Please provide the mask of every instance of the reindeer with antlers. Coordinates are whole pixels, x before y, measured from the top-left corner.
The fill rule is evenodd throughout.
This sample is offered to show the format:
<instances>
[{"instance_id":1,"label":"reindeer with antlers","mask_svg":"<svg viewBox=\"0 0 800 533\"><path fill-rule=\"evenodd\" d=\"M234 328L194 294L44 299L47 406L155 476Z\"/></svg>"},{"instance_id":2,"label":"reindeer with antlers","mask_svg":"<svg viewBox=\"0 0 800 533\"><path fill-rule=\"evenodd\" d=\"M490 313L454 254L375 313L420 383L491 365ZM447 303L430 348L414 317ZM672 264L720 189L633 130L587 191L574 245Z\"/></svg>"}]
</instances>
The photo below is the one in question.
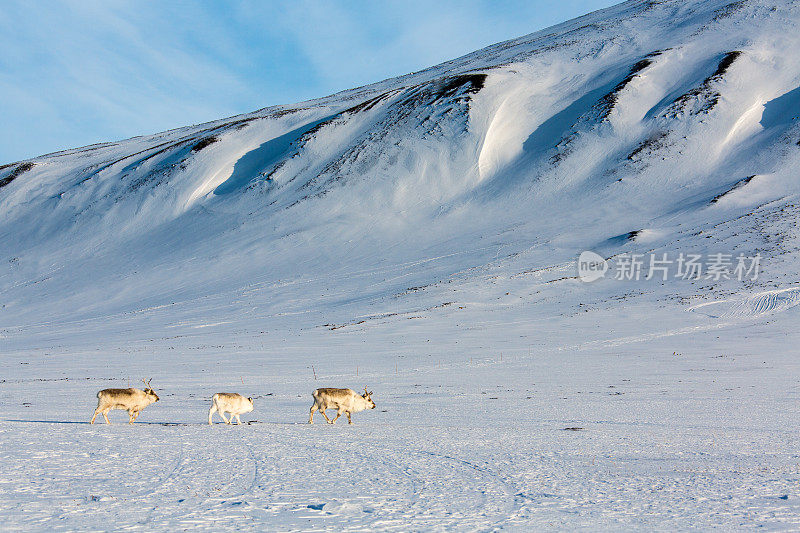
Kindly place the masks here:
<instances>
[{"instance_id":1,"label":"reindeer with antlers","mask_svg":"<svg viewBox=\"0 0 800 533\"><path fill-rule=\"evenodd\" d=\"M144 390L134 388L122 389L105 389L97 392L98 404L91 421L93 425L98 414L102 414L107 424L111 424L106 413L114 409L127 410L129 414L129 424L133 424L138 417L141 410L153 403L159 401L159 397L157 396L150 383L152 380L143 379L145 386Z\"/></svg>"},{"instance_id":2,"label":"reindeer with antlers","mask_svg":"<svg viewBox=\"0 0 800 533\"><path fill-rule=\"evenodd\" d=\"M365 387L364 394L359 394L351 389L329 388L320 388L315 390L312 394L314 402L310 409L309 423L313 425L313 416L318 409L329 424L334 424L341 414L345 413L348 419L348 423L352 425L351 413L375 408L376 406L371 398L372 392ZM337 409L337 415L333 420L329 419L325 411L329 408L333 408Z\"/></svg>"}]
</instances>

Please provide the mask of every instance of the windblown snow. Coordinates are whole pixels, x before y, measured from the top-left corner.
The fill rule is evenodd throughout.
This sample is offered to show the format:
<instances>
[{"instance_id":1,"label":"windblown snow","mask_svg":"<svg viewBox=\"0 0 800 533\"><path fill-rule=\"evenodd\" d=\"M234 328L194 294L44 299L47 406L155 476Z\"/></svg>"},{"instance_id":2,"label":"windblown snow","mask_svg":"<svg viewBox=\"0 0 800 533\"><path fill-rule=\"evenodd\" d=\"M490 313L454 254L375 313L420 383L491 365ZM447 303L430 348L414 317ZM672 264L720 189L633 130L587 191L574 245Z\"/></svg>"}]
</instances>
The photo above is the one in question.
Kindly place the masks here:
<instances>
[{"instance_id":1,"label":"windblown snow","mask_svg":"<svg viewBox=\"0 0 800 533\"><path fill-rule=\"evenodd\" d=\"M316 100L132 139L64 151L0 167L0 518L4 530L444 530L799 528L800 518L799 354L800 280L800 4L789 0L635 0L415 73ZM615 278L613 269L592 284L578 279L577 256L587 249L616 264L637 253L645 259L716 254L761 258L758 276ZM315 387L370 388L378 408L353 414L354 425L306 424ZM112 425L89 425L98 389L134 386L149 376L160 398L129 427L123 412L111 411ZM206 425L210 397L220 391L254 397L255 407L243 426Z\"/></svg>"}]
</instances>

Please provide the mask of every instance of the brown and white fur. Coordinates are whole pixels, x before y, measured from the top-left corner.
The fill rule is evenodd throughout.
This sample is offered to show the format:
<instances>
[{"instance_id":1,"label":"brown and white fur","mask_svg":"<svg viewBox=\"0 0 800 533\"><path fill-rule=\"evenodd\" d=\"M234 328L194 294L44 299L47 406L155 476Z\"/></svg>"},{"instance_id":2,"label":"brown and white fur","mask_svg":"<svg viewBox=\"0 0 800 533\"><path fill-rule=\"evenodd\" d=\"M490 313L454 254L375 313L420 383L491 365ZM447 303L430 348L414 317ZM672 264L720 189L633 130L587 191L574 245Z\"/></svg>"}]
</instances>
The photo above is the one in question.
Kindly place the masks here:
<instances>
[{"instance_id":1,"label":"brown and white fur","mask_svg":"<svg viewBox=\"0 0 800 533\"><path fill-rule=\"evenodd\" d=\"M359 394L351 389L329 388L324 388L316 389L312 394L314 402L310 409L309 423L313 425L313 416L318 409L329 424L334 424L343 412L347 415L348 423L352 425L351 413L357 412L369 409L374 409L376 406L371 398L372 392L365 387L364 394ZM330 408L337 409L337 415L333 420L329 419L325 411Z\"/></svg>"},{"instance_id":2,"label":"brown and white fur","mask_svg":"<svg viewBox=\"0 0 800 533\"><path fill-rule=\"evenodd\" d=\"M208 417L208 424L212 425L212 416L216 411L226 424L232 424L234 416L237 418L237 424L241 424L240 415L246 413L253 411L254 406L252 398L246 398L237 393L217 393L212 396L212 403ZM225 412L230 413L230 420L225 417Z\"/></svg>"},{"instance_id":3,"label":"brown and white fur","mask_svg":"<svg viewBox=\"0 0 800 533\"><path fill-rule=\"evenodd\" d=\"M111 424L106 413L114 409L127 410L129 414L129 424L132 424L138 417L141 410L153 403L159 401L159 398L151 387L149 381L143 380L146 386L144 390L134 388L122 389L105 389L97 392L98 404L91 421L93 425L98 414L102 414L107 424Z\"/></svg>"}]
</instances>

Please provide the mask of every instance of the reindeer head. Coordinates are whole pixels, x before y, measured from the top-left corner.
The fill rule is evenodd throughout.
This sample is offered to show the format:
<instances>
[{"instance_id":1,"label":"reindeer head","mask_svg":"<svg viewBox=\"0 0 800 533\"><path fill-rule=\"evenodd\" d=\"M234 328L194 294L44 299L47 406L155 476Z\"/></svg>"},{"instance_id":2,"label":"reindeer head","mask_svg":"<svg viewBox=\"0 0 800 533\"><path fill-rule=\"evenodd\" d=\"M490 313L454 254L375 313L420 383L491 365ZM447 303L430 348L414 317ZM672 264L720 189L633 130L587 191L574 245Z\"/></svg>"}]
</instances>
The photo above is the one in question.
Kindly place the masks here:
<instances>
[{"instance_id":1,"label":"reindeer head","mask_svg":"<svg viewBox=\"0 0 800 533\"><path fill-rule=\"evenodd\" d=\"M376 405L372 399L371 400L372 391L368 391L367 387L365 386L364 394L362 394L362 396L365 400L367 402L369 410L370 409L375 409Z\"/></svg>"},{"instance_id":2,"label":"reindeer head","mask_svg":"<svg viewBox=\"0 0 800 533\"><path fill-rule=\"evenodd\" d=\"M147 396L151 398L153 402L157 402L160 399L155 392L149 383L152 381L152 378L148 379L146 378L142 380L145 385L144 391Z\"/></svg>"}]
</instances>

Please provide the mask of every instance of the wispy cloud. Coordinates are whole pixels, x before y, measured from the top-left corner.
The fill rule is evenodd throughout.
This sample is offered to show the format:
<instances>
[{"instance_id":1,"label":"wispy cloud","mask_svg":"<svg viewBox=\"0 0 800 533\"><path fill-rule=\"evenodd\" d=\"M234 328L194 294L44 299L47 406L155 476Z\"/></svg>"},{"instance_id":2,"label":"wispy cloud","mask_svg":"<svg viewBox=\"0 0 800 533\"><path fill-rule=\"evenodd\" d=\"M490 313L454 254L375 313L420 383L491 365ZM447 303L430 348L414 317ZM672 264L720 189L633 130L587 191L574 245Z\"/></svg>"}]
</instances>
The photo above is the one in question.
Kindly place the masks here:
<instances>
[{"instance_id":1,"label":"wispy cloud","mask_svg":"<svg viewBox=\"0 0 800 533\"><path fill-rule=\"evenodd\" d=\"M203 52L201 46L193 41L212 28L209 20L198 17L188 21L177 12L131 9L129 5L119 2L96 3L76 2L72 3L22 3L6 6L0 19L0 49L4 50L0 64L0 114L3 118L0 157L5 160L34 155L39 152L169 128L190 121L206 120L238 111L235 103L255 98L257 92L220 56Z\"/></svg>"},{"instance_id":2,"label":"wispy cloud","mask_svg":"<svg viewBox=\"0 0 800 533\"><path fill-rule=\"evenodd\" d=\"M43 1L5 0L0 10L0 164L55 150L126 137L214 119L270 105L308 99L430 66L504 39L512 38L614 2L562 2L557 10L543 2L484 2L472 0L431 3L419 0L339 3L318 1L268 2L253 0L208 3L105 0Z\"/></svg>"}]
</instances>

